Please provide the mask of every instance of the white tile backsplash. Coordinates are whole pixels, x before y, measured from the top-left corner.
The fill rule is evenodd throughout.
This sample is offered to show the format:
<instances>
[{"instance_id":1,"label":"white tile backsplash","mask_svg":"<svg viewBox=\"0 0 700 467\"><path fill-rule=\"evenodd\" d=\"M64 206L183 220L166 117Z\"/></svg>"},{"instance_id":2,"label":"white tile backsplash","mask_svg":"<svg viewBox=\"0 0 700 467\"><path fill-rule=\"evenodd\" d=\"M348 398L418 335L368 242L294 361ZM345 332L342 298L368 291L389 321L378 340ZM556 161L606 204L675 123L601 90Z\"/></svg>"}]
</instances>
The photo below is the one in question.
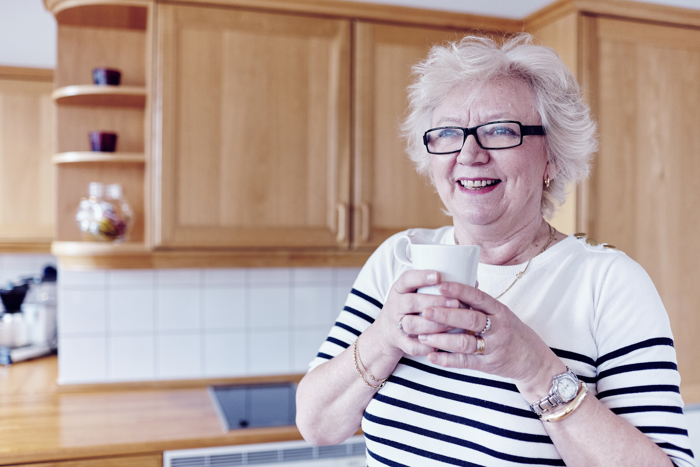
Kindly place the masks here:
<instances>
[{"instance_id":1,"label":"white tile backsplash","mask_svg":"<svg viewBox=\"0 0 700 467\"><path fill-rule=\"evenodd\" d=\"M199 330L201 326L200 308L201 303L200 296L200 289L196 287L185 286L177 287L168 286L158 288L156 292L156 317L157 329L160 331L184 331Z\"/></svg>"},{"instance_id":2,"label":"white tile backsplash","mask_svg":"<svg viewBox=\"0 0 700 467\"><path fill-rule=\"evenodd\" d=\"M292 324L295 329L309 327L316 327L320 326L329 329L333 322L328 311L333 305L333 285L305 286L295 286L293 290L292 309L293 317Z\"/></svg>"},{"instance_id":3,"label":"white tile backsplash","mask_svg":"<svg viewBox=\"0 0 700 467\"><path fill-rule=\"evenodd\" d=\"M59 366L59 373L58 380L59 384L92 383L105 382L108 376L107 367L107 337L73 337L59 336L58 344L60 351L58 356Z\"/></svg>"},{"instance_id":4,"label":"white tile backsplash","mask_svg":"<svg viewBox=\"0 0 700 467\"><path fill-rule=\"evenodd\" d=\"M288 285L291 281L291 269L285 268L255 268L249 270L249 284L254 285L270 286L273 285Z\"/></svg>"},{"instance_id":5,"label":"white tile backsplash","mask_svg":"<svg viewBox=\"0 0 700 467\"><path fill-rule=\"evenodd\" d=\"M271 329L288 328L291 323L290 314L291 286L257 286L255 285L250 287L249 291L250 297L250 324L252 329Z\"/></svg>"},{"instance_id":6,"label":"white tile backsplash","mask_svg":"<svg viewBox=\"0 0 700 467\"><path fill-rule=\"evenodd\" d=\"M246 291L245 287L239 286L224 288L204 288L203 293L204 328L208 330L231 330L238 329L243 330L247 327L246 304Z\"/></svg>"},{"instance_id":7,"label":"white tile backsplash","mask_svg":"<svg viewBox=\"0 0 700 467\"><path fill-rule=\"evenodd\" d=\"M243 331L234 332L208 333L205 338L204 375L211 378L220 377L229 377L233 375L244 375L248 374L246 369L247 357L247 333Z\"/></svg>"},{"instance_id":8,"label":"white tile backsplash","mask_svg":"<svg viewBox=\"0 0 700 467\"><path fill-rule=\"evenodd\" d=\"M198 378L203 377L202 364L202 359L201 338L200 334L187 333L170 335L164 334L158 335L156 339L157 343L157 353L156 357L157 367L157 377L162 380L185 379Z\"/></svg>"},{"instance_id":9,"label":"white tile backsplash","mask_svg":"<svg viewBox=\"0 0 700 467\"><path fill-rule=\"evenodd\" d=\"M359 268L231 268L225 269L121 270L83 272L59 270L59 315L60 319L59 378L61 384L201 378L234 377L305 372L340 311L358 273Z\"/></svg>"},{"instance_id":10,"label":"white tile backsplash","mask_svg":"<svg viewBox=\"0 0 700 467\"><path fill-rule=\"evenodd\" d=\"M60 335L83 334L96 334L105 335L107 328L107 317L106 306L107 298L104 290L93 290L89 289L85 290L67 288L58 293L58 331Z\"/></svg>"},{"instance_id":11,"label":"white tile backsplash","mask_svg":"<svg viewBox=\"0 0 700 467\"><path fill-rule=\"evenodd\" d=\"M153 287L119 286L110 288L107 292L108 331L113 334L118 333L142 333L146 332L152 335L155 328L155 291Z\"/></svg>"},{"instance_id":12,"label":"white tile backsplash","mask_svg":"<svg viewBox=\"0 0 700 467\"><path fill-rule=\"evenodd\" d=\"M124 336L113 336L108 339L108 379L111 381L134 381L153 380L155 377L155 346L154 337L152 334L139 336L132 335Z\"/></svg>"},{"instance_id":13,"label":"white tile backsplash","mask_svg":"<svg viewBox=\"0 0 700 467\"><path fill-rule=\"evenodd\" d=\"M292 372L290 349L290 333L287 329L282 331L254 331L250 333L251 340L250 347L249 365L248 370L250 375L260 375L283 374Z\"/></svg>"}]
</instances>

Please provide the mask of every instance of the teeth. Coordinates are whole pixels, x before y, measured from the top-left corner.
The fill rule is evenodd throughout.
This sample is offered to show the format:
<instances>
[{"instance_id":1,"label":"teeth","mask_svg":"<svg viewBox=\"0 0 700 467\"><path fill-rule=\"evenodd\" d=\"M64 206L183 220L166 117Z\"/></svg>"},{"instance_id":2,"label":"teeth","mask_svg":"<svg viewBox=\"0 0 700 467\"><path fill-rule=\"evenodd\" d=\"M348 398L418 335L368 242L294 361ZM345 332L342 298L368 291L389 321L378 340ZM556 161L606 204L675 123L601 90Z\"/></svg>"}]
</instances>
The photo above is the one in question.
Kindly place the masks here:
<instances>
[{"instance_id":1,"label":"teeth","mask_svg":"<svg viewBox=\"0 0 700 467\"><path fill-rule=\"evenodd\" d=\"M468 180L459 180L459 182L463 187L472 189L479 188L487 186L494 184L497 180L480 180L476 181Z\"/></svg>"}]
</instances>

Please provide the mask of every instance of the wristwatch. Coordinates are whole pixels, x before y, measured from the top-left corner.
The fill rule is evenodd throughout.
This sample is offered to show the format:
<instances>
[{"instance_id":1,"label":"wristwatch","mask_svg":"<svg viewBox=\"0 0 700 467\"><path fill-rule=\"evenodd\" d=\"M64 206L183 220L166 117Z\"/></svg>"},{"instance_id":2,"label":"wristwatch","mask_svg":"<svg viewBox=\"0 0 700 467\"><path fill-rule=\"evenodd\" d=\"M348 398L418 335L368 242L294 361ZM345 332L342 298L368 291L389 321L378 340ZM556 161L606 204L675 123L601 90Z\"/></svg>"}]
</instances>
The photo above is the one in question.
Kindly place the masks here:
<instances>
[{"instance_id":1,"label":"wristwatch","mask_svg":"<svg viewBox=\"0 0 700 467\"><path fill-rule=\"evenodd\" d=\"M566 372L553 377L552 386L547 396L536 402L529 404L531 410L540 417L550 412L557 406L568 403L576 397L579 389L579 380L575 373L567 367Z\"/></svg>"}]
</instances>

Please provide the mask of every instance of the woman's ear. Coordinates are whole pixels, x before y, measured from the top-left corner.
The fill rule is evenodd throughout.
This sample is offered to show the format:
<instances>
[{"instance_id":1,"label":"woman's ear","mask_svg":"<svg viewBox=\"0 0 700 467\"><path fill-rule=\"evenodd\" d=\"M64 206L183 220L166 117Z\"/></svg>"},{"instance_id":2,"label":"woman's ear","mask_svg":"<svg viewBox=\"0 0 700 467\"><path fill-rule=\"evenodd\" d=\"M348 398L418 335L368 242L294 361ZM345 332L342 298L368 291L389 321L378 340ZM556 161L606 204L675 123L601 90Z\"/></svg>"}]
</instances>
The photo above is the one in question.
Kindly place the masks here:
<instances>
[{"instance_id":1,"label":"woman's ear","mask_svg":"<svg viewBox=\"0 0 700 467\"><path fill-rule=\"evenodd\" d=\"M552 180L557 176L559 171L555 163L548 161L546 164L545 169L543 175L543 183L548 186L550 184L547 182Z\"/></svg>"}]
</instances>

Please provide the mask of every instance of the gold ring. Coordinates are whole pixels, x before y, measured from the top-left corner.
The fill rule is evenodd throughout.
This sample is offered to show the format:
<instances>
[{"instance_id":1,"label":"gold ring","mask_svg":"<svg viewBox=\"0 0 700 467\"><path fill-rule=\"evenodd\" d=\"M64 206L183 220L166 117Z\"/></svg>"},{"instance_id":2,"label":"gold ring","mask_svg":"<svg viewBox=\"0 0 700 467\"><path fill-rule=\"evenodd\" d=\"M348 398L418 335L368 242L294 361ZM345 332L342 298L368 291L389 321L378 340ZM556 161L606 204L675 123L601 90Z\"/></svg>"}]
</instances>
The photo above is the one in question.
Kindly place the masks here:
<instances>
[{"instance_id":1,"label":"gold ring","mask_svg":"<svg viewBox=\"0 0 700 467\"><path fill-rule=\"evenodd\" d=\"M478 355L482 355L484 353L485 347L485 342L482 336L477 335L475 336L476 342L476 349L474 353L474 354Z\"/></svg>"}]
</instances>

